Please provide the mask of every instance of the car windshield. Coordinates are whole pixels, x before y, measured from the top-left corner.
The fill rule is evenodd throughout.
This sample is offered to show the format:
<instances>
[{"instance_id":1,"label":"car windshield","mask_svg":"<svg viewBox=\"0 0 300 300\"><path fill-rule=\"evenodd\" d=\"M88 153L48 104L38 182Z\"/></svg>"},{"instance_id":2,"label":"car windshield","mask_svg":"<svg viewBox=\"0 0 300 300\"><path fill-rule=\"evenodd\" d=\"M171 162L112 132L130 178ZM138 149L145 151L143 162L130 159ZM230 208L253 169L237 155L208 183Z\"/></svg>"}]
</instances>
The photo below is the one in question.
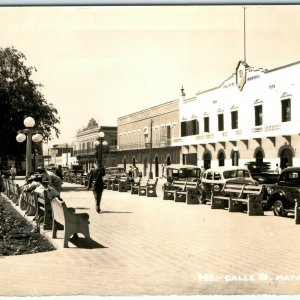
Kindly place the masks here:
<instances>
[{"instance_id":1,"label":"car windshield","mask_svg":"<svg viewBox=\"0 0 300 300\"><path fill-rule=\"evenodd\" d=\"M234 178L242 178L240 177L246 178L250 178L251 176L250 177L250 172L246 170L232 170L230 171L224 171L223 175L225 179Z\"/></svg>"},{"instance_id":2,"label":"car windshield","mask_svg":"<svg viewBox=\"0 0 300 300\"><path fill-rule=\"evenodd\" d=\"M200 169L194 169L190 168L192 169L180 169L179 172L179 178L197 177L200 177Z\"/></svg>"}]
</instances>

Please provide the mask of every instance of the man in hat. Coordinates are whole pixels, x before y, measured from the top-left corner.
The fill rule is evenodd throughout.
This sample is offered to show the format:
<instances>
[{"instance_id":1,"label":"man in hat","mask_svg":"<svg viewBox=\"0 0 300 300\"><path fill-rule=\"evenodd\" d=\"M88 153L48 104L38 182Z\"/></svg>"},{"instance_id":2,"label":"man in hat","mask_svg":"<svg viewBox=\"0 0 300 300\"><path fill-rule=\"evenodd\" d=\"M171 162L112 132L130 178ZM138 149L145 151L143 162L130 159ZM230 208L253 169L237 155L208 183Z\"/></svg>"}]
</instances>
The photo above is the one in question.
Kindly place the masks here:
<instances>
[{"instance_id":1,"label":"man in hat","mask_svg":"<svg viewBox=\"0 0 300 300\"><path fill-rule=\"evenodd\" d=\"M38 166L37 171L41 176L42 174L42 181L44 182L48 182L50 186L51 186L59 193L60 193L62 186L63 182L60 177L59 177L52 172L47 170L43 167L39 167Z\"/></svg>"},{"instance_id":2,"label":"man in hat","mask_svg":"<svg viewBox=\"0 0 300 300\"><path fill-rule=\"evenodd\" d=\"M88 188L86 189L92 188L93 193L95 201L96 207L96 211L99 213L101 213L100 204L102 196L104 186L103 182L103 178L102 178L105 174L105 170L100 164L96 163L95 164L95 169L91 169L88 184Z\"/></svg>"}]
</instances>

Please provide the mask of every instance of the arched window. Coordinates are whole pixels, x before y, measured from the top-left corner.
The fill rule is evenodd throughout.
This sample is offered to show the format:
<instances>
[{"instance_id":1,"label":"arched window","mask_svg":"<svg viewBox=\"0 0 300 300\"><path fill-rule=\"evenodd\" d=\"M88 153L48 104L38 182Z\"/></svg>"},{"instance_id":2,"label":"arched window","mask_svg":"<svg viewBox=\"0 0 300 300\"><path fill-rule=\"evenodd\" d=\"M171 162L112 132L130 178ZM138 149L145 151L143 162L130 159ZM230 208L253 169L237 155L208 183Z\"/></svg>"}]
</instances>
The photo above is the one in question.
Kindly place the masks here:
<instances>
[{"instance_id":1,"label":"arched window","mask_svg":"<svg viewBox=\"0 0 300 300\"><path fill-rule=\"evenodd\" d=\"M171 165L171 159L169 155L167 157L167 163L165 164L170 165Z\"/></svg>"},{"instance_id":2,"label":"arched window","mask_svg":"<svg viewBox=\"0 0 300 300\"><path fill-rule=\"evenodd\" d=\"M203 156L204 166L205 170L210 168L211 166L211 154L209 152L205 152Z\"/></svg>"},{"instance_id":3,"label":"arched window","mask_svg":"<svg viewBox=\"0 0 300 300\"><path fill-rule=\"evenodd\" d=\"M264 156L263 152L260 150L259 149L256 153L255 157L256 161L256 162L261 163L263 162Z\"/></svg>"},{"instance_id":4,"label":"arched window","mask_svg":"<svg viewBox=\"0 0 300 300\"><path fill-rule=\"evenodd\" d=\"M220 151L218 154L218 165L220 166L224 166L225 164L225 155L223 151Z\"/></svg>"}]
</instances>

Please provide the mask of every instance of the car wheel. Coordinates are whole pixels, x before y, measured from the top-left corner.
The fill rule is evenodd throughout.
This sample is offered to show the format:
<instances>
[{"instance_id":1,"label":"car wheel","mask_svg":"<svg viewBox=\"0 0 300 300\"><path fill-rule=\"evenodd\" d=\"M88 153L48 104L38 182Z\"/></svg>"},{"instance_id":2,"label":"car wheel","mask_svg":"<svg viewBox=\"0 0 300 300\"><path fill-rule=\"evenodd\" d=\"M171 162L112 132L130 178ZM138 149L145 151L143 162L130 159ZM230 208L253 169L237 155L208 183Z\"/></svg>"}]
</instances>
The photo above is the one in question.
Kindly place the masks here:
<instances>
[{"instance_id":1,"label":"car wheel","mask_svg":"<svg viewBox=\"0 0 300 300\"><path fill-rule=\"evenodd\" d=\"M284 208L283 203L281 200L276 200L273 207L273 211L275 216L279 216L284 217L286 216L286 212Z\"/></svg>"}]
</instances>

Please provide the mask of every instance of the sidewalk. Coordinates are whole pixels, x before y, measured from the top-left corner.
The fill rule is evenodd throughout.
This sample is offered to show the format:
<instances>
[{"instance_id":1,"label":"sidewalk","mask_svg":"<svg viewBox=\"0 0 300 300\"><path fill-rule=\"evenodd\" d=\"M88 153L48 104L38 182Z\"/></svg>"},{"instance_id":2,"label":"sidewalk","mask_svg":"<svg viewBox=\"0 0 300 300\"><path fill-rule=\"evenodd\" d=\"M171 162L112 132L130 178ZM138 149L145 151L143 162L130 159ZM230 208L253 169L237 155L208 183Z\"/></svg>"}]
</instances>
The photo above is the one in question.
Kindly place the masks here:
<instances>
[{"instance_id":1,"label":"sidewalk","mask_svg":"<svg viewBox=\"0 0 300 300\"><path fill-rule=\"evenodd\" d=\"M69 248L62 248L62 234L54 243L59 250L45 253L0 258L0 296L96 295L100 296L159 295L251 295L259 294L286 295L296 295L300 293L300 227L294 224L293 219L274 217L272 212L266 212L265 216L251 217L241 213L230 213L225 210L211 210L208 205L191 205L162 200L161 179L157 188L158 198L151 198L105 190L101 204L102 214L96 214L92 192L79 185L64 183L61 195L69 207L75 207L77 212L87 212L90 216L90 231L93 243L88 245L82 237L76 244L69 242ZM46 235L51 239L51 232L47 230Z\"/></svg>"}]
</instances>

